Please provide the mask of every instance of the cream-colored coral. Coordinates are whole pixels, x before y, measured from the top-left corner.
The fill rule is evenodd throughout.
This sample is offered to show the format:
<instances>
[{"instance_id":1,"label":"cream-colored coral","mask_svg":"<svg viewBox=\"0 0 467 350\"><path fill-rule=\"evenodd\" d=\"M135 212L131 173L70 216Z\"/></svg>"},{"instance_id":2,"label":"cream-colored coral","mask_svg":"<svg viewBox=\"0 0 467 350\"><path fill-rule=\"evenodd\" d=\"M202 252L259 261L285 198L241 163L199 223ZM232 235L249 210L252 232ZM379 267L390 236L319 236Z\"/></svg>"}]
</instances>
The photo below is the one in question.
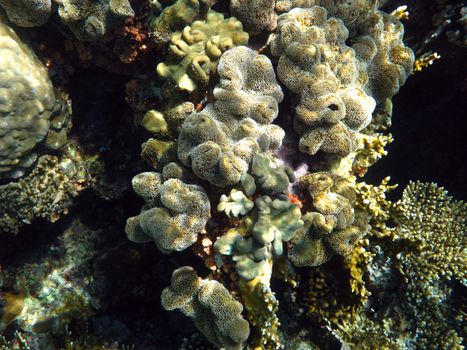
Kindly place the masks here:
<instances>
[{"instance_id":1,"label":"cream-colored coral","mask_svg":"<svg viewBox=\"0 0 467 350\"><path fill-rule=\"evenodd\" d=\"M356 133L371 122L371 115L377 103L364 92L365 73L354 50L345 44L349 33L343 22L339 19L327 16L326 8L315 6L307 9L298 8L279 16L277 33L271 43L271 51L273 55L280 56L277 69L279 79L293 92L300 96L300 102L296 109L293 128L300 134L300 151L313 155L320 150L327 153L345 156L357 148Z\"/></svg>"},{"instance_id":2,"label":"cream-colored coral","mask_svg":"<svg viewBox=\"0 0 467 350\"><path fill-rule=\"evenodd\" d=\"M191 167L197 176L208 181L217 186L233 185L239 182L242 175L248 171L249 165L255 154L280 147L285 132L279 126L271 124L278 114L278 103L282 100L283 96L281 89L275 78L274 70L270 61L266 56L260 55L247 47L237 47L226 52L220 60L218 69L220 80L214 91L215 102L207 105L202 111L192 114L184 121L178 140L178 157L183 164Z\"/></svg>"},{"instance_id":3,"label":"cream-colored coral","mask_svg":"<svg viewBox=\"0 0 467 350\"><path fill-rule=\"evenodd\" d=\"M335 254L346 255L350 253L359 239L367 233L369 229L366 216L362 212L355 213L354 209L356 197L355 192L347 179L330 173L319 172L306 175L299 179L299 186L308 192L313 202L309 212L302 216L304 226L292 241L292 245L289 251L289 257L296 266L317 266L327 261Z\"/></svg>"},{"instance_id":4,"label":"cream-colored coral","mask_svg":"<svg viewBox=\"0 0 467 350\"><path fill-rule=\"evenodd\" d=\"M249 335L249 327L248 323L241 315L243 308L242 304L235 300L226 288L217 281L201 279L191 267L186 266L178 269L173 272L170 286L163 290L161 297L162 305L168 311L178 309L193 320L198 329L205 335L208 340L220 348L224 348L229 350L242 349L244 343Z\"/></svg>"},{"instance_id":5,"label":"cream-colored coral","mask_svg":"<svg viewBox=\"0 0 467 350\"><path fill-rule=\"evenodd\" d=\"M136 175L132 182L134 191L145 199L146 203L139 215L128 219L125 230L129 239L136 242L146 242L154 240L159 250L164 253L183 250L192 245L197 239L198 233L202 231L210 214L210 201L201 186L186 184L178 179L164 179L162 174L147 172Z\"/></svg>"},{"instance_id":6,"label":"cream-colored coral","mask_svg":"<svg viewBox=\"0 0 467 350\"><path fill-rule=\"evenodd\" d=\"M318 6L292 9L278 17L278 28L271 41L271 54L279 56L278 69L278 77L289 89L301 98L295 112L294 127L300 136L300 151L313 155L319 151L343 157L358 149L357 135L371 120L371 115L376 105L395 94L411 72L414 59L413 52L402 43L404 28L397 18L377 10L375 4L364 0L347 1L321 0Z\"/></svg>"},{"instance_id":7,"label":"cream-colored coral","mask_svg":"<svg viewBox=\"0 0 467 350\"><path fill-rule=\"evenodd\" d=\"M55 128L58 132L56 136L62 131L66 137L67 123L59 120L54 121L58 114L62 113L62 102L55 93L46 69L32 51L20 39L11 28L0 22L0 178L11 177L19 177L34 164L39 154L39 147L48 144L48 134ZM53 142L52 148L60 148L64 142ZM53 140L57 141L61 138L55 137Z\"/></svg>"},{"instance_id":8,"label":"cream-colored coral","mask_svg":"<svg viewBox=\"0 0 467 350\"><path fill-rule=\"evenodd\" d=\"M209 82L211 75L215 74L218 61L221 56L225 51L237 46L247 44L248 40L248 34L242 30L242 23L233 17L225 19L223 15L214 11L209 11L206 20L198 20L192 23L191 26L186 26L182 31L174 33L171 37L167 61L159 63L157 67L158 76L164 79L169 79L179 89L191 92L201 87L206 87Z\"/></svg>"}]
</instances>

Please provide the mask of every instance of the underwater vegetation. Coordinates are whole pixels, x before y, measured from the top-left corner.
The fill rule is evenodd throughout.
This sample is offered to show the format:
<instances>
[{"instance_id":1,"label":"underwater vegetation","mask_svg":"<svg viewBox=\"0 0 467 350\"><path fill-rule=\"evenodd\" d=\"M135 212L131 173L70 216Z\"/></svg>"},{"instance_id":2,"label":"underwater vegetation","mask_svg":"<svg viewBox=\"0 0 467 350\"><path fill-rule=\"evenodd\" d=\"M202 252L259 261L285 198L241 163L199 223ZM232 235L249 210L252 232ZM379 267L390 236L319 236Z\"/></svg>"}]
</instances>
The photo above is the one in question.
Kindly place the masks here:
<instances>
[{"instance_id":1,"label":"underwater vegetation","mask_svg":"<svg viewBox=\"0 0 467 350\"><path fill-rule=\"evenodd\" d=\"M395 1L359 0L159 0L50 0L16 1L0 0L0 350L27 349L401 349L464 349L465 343L467 268L467 203L453 198L442 186L415 178L402 188L390 180L391 168L381 168L391 143L398 143L390 129L401 111L397 95L416 75L424 75L441 56L433 50L437 39L464 49L467 6L437 1L424 34L405 34L404 24L410 27L409 10ZM416 139L405 152L416 153Z\"/></svg>"}]
</instances>

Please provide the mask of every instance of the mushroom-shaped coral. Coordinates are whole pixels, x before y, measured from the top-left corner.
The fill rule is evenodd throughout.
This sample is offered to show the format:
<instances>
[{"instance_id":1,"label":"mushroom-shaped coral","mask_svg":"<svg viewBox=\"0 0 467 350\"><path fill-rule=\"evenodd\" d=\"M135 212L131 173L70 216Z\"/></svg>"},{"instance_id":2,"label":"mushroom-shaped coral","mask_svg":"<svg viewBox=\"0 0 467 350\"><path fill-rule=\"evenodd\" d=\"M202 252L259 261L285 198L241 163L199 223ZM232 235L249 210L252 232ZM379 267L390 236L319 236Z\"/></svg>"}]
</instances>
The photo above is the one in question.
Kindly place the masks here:
<instances>
[{"instance_id":1,"label":"mushroom-shaped coral","mask_svg":"<svg viewBox=\"0 0 467 350\"><path fill-rule=\"evenodd\" d=\"M174 33L171 37L167 62L162 62L157 65L157 73L161 78L168 79L179 89L191 92L201 87L206 87L209 81L211 74L215 74L218 60L225 51L240 45L245 45L248 41L248 34L242 30L242 23L233 17L225 19L223 15L214 11L209 11L207 15L206 21L198 20L194 22L189 26L185 27L182 31Z\"/></svg>"},{"instance_id":2,"label":"mushroom-shaped coral","mask_svg":"<svg viewBox=\"0 0 467 350\"><path fill-rule=\"evenodd\" d=\"M196 241L198 233L203 230L210 215L210 201L201 186L186 184L178 179L164 179L160 173L147 172L139 174L133 178L132 182L135 192L144 198L146 204L139 215L128 219L125 230L130 240L137 242L146 242L154 240L159 250L164 253L183 250L190 246Z\"/></svg>"},{"instance_id":3,"label":"mushroom-shaped coral","mask_svg":"<svg viewBox=\"0 0 467 350\"><path fill-rule=\"evenodd\" d=\"M55 0L58 5L58 11L60 18L69 28L78 40L94 42L102 40L104 35L114 28L123 24L125 20L135 15L135 14L128 0Z\"/></svg>"},{"instance_id":4,"label":"mushroom-shaped coral","mask_svg":"<svg viewBox=\"0 0 467 350\"><path fill-rule=\"evenodd\" d=\"M214 90L214 96L217 100L213 103L208 104L202 111L191 115L184 121L178 140L178 157L183 164L191 167L197 176L208 181L217 186L233 185L239 182L242 175L246 173L253 156L257 153L279 148L285 133L279 126L270 124L278 115L278 104L283 98L282 92L275 78L274 71L271 63L266 56L259 55L249 48L243 47L237 47L226 52L220 60L218 70L221 80Z\"/></svg>"},{"instance_id":5,"label":"mushroom-shaped coral","mask_svg":"<svg viewBox=\"0 0 467 350\"><path fill-rule=\"evenodd\" d=\"M375 107L375 100L366 94L363 89L366 77L354 50L345 44L349 33L343 22L333 17L328 18L326 8L315 6L307 9L297 8L279 17L277 34L272 38L271 51L273 55L280 56L278 64L278 77L293 92L300 95L300 102L296 109L294 128L300 135L300 151L314 155L318 150L344 157L356 149L356 133L367 125L371 120L371 114Z\"/></svg>"},{"instance_id":6,"label":"mushroom-shaped coral","mask_svg":"<svg viewBox=\"0 0 467 350\"><path fill-rule=\"evenodd\" d=\"M365 216L361 213L354 213L355 192L346 179L330 173L320 172L306 175L299 179L299 186L303 189L307 190L313 202L311 211L302 217L305 223L303 229L299 231L293 241L289 253L289 257L296 266L317 266L327 261L335 254L345 255L351 252L355 244L369 229Z\"/></svg>"},{"instance_id":7,"label":"mushroom-shaped coral","mask_svg":"<svg viewBox=\"0 0 467 350\"><path fill-rule=\"evenodd\" d=\"M40 147L44 145L55 149L61 147L65 143L69 112L61 110L65 106L55 93L46 69L33 53L8 26L0 22L0 178L21 176L37 159Z\"/></svg>"},{"instance_id":8,"label":"mushroom-shaped coral","mask_svg":"<svg viewBox=\"0 0 467 350\"><path fill-rule=\"evenodd\" d=\"M377 10L363 23L365 24L359 31L360 36L354 39L352 46L361 60L366 68L368 80L365 86L365 91L376 100L377 103L380 103L396 94L404 83L412 71L415 59L412 50L404 45L403 40L404 28L401 22L395 17Z\"/></svg>"},{"instance_id":9,"label":"mushroom-shaped coral","mask_svg":"<svg viewBox=\"0 0 467 350\"><path fill-rule=\"evenodd\" d=\"M243 307L239 302L235 300L225 287L217 281L211 280L205 280L198 277L195 270L188 266L184 266L174 271L171 280L171 285L163 290L161 297L162 304L165 309L169 311L178 309L193 320L197 328L205 335L207 339L218 347L230 350L241 349L243 344L249 336L249 324L241 315Z\"/></svg>"}]
</instances>

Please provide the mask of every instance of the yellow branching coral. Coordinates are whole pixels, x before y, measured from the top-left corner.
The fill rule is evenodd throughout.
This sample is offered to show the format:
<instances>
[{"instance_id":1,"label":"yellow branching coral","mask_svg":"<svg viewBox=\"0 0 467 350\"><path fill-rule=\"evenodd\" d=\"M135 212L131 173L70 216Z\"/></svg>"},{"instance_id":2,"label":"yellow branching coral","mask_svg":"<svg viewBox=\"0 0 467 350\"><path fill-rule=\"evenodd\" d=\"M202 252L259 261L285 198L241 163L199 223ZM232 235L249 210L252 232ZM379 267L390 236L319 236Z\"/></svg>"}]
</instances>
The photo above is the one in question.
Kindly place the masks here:
<instances>
[{"instance_id":1,"label":"yellow branching coral","mask_svg":"<svg viewBox=\"0 0 467 350\"><path fill-rule=\"evenodd\" d=\"M389 232L385 225L385 221L389 219L390 215L390 211L393 205L386 197L386 193L396 188L398 185L388 185L390 177L387 177L382 180L381 184L377 186L361 182L355 184L356 198L355 206L359 209L370 215L371 233L375 234L379 236L384 232Z\"/></svg>"},{"instance_id":2,"label":"yellow branching coral","mask_svg":"<svg viewBox=\"0 0 467 350\"><path fill-rule=\"evenodd\" d=\"M397 226L396 230L399 237L411 241L416 248L416 252L401 254L399 257L403 264L408 278L414 278L424 283L427 288L434 282L440 279L456 279L467 286L467 271L466 267L467 261L467 204L461 201L453 200L443 188L431 183L411 182L404 191L402 199L396 205L393 219Z\"/></svg>"}]
</instances>

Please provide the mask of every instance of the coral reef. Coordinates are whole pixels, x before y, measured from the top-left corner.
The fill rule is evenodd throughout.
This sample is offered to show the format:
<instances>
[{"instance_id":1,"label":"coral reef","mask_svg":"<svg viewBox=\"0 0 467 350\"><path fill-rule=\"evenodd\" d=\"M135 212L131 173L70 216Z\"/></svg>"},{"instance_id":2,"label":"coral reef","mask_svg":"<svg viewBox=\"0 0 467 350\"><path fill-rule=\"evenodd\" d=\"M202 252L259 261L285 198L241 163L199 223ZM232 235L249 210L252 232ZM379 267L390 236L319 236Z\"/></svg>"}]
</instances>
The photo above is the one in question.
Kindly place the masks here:
<instances>
[{"instance_id":1,"label":"coral reef","mask_svg":"<svg viewBox=\"0 0 467 350\"><path fill-rule=\"evenodd\" d=\"M466 205L433 184L409 183L398 203L390 177L396 169L377 168L361 181L368 169L386 155L391 136L392 99L413 69L414 53L403 43L404 29L401 21L409 21L407 6L385 13L394 3L383 0L235 0L219 2L212 0L62 0L0 1L0 19L9 18L31 45L29 49L6 25L0 23L0 117L0 230L20 234L0 236L0 349L215 349L462 349L465 324L466 283ZM440 19L456 19L456 24L436 24L440 34L449 31L458 45L462 40L462 7L439 2ZM418 51L414 70L424 70L438 55L418 52L430 43L412 44L420 34L412 30L407 42ZM418 140L412 137L410 153L417 153ZM73 98L73 129L71 125L71 103L66 94ZM393 109L399 114L407 105Z\"/></svg>"},{"instance_id":2,"label":"coral reef","mask_svg":"<svg viewBox=\"0 0 467 350\"><path fill-rule=\"evenodd\" d=\"M246 173L251 160L256 153L278 148L281 144L284 132L278 125L269 124L278 116L278 102L282 101L283 95L281 89L276 81L273 68L268 58L258 54L246 47L237 47L226 52L219 61L218 71L220 80L213 93L216 101L207 105L202 111L192 114L185 119L178 140L178 157L183 164L191 167L196 175L220 187L238 183L242 175Z\"/></svg>"},{"instance_id":3,"label":"coral reef","mask_svg":"<svg viewBox=\"0 0 467 350\"><path fill-rule=\"evenodd\" d=\"M297 235L289 252L289 258L298 266L315 266L320 265L328 260L335 254L345 255L351 252L355 244L369 229L365 215L354 211L354 204L356 199L355 191L347 180L331 173L319 172L303 176L299 180L299 186L308 192L312 200L312 209L302 217L305 223L304 228Z\"/></svg>"},{"instance_id":4,"label":"coral reef","mask_svg":"<svg viewBox=\"0 0 467 350\"><path fill-rule=\"evenodd\" d=\"M0 78L0 178L19 177L31 168L44 148L57 149L63 146L66 141L66 134L69 127L69 113L67 103L61 99L61 95L56 93L49 78L47 70L35 55L8 26L0 22L0 55L1 59Z\"/></svg>"},{"instance_id":5,"label":"coral reef","mask_svg":"<svg viewBox=\"0 0 467 350\"><path fill-rule=\"evenodd\" d=\"M187 184L178 179L164 177L161 173L145 172L135 176L132 181L133 189L145 200L146 204L139 215L128 219L125 230L130 240L137 242L146 242L154 240L159 250L164 253L183 250L192 245L197 239L197 234L204 229L206 222L210 215L210 202L204 191L200 186Z\"/></svg>"},{"instance_id":6,"label":"coral reef","mask_svg":"<svg viewBox=\"0 0 467 350\"><path fill-rule=\"evenodd\" d=\"M191 92L195 90L205 88L209 82L211 75L215 74L218 61L223 53L227 50L240 45L246 45L248 41L248 34L242 30L242 24L233 17L225 19L223 15L214 11L209 11L206 20L198 20L186 27L181 31L174 33L171 37L167 61L157 64L157 72L159 76L164 79L168 79L177 89L184 90Z\"/></svg>"},{"instance_id":7,"label":"coral reef","mask_svg":"<svg viewBox=\"0 0 467 350\"><path fill-rule=\"evenodd\" d=\"M217 281L201 279L191 267L185 266L174 271L171 280L171 286L165 289L162 293L161 298L163 307L167 310L171 310L178 309L194 320L196 326L210 341L220 348L232 349L243 349L242 345L249 336L249 327L248 323L241 315L243 308L241 304L233 298L225 287Z\"/></svg>"},{"instance_id":8,"label":"coral reef","mask_svg":"<svg viewBox=\"0 0 467 350\"><path fill-rule=\"evenodd\" d=\"M412 281L418 280L426 286L432 286L441 278L449 280L456 279L465 285L467 281L467 272L464 267L467 251L467 238L465 234L467 230L466 204L461 201L454 201L444 189L432 184L416 182L411 182L404 191L402 198L396 205L395 212L392 217L396 225L396 234L402 239L409 240L416 248L417 254L412 253L408 255L402 254L398 257L401 261L408 276Z\"/></svg>"}]
</instances>

